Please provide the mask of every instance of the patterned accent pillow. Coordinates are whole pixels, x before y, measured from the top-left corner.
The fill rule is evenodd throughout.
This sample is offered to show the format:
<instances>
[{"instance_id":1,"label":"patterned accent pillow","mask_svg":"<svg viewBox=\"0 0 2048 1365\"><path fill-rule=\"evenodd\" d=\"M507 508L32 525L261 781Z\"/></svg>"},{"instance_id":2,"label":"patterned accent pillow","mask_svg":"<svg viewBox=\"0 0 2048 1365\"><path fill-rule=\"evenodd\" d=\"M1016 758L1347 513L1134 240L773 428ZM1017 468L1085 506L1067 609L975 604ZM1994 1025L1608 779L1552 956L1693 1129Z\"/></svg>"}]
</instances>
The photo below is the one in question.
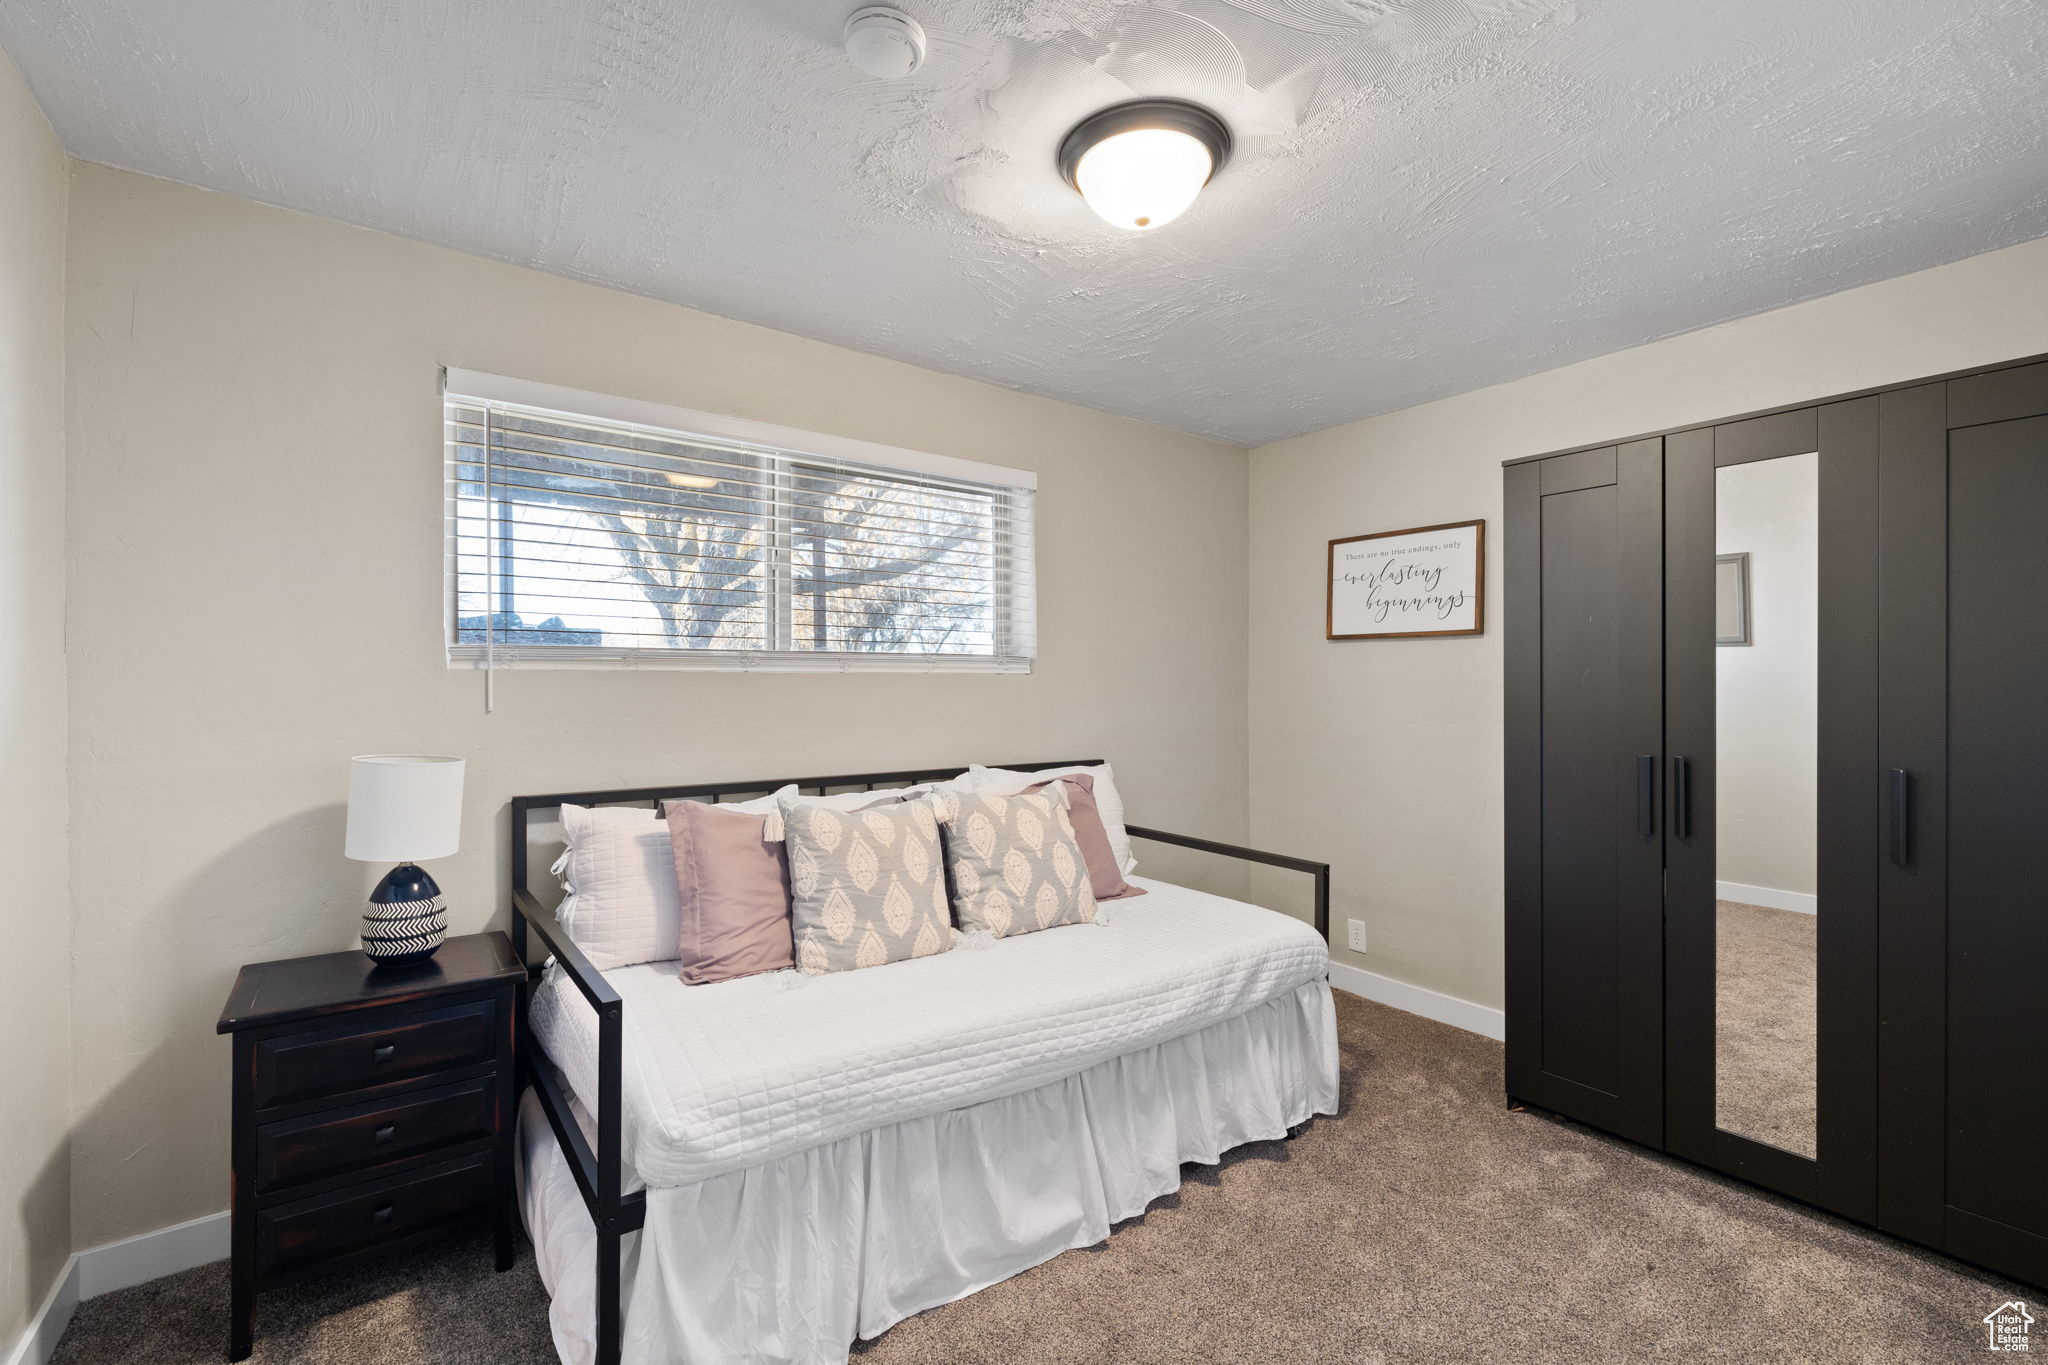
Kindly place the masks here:
<instances>
[{"instance_id":1,"label":"patterned accent pillow","mask_svg":"<svg viewBox=\"0 0 2048 1365\"><path fill-rule=\"evenodd\" d=\"M929 801L887 803L861 811L842 811L786 797L780 804L790 877L792 926L797 967L811 975L869 967L944 952L953 945L936 811Z\"/></svg>"},{"instance_id":2,"label":"patterned accent pillow","mask_svg":"<svg viewBox=\"0 0 2048 1365\"><path fill-rule=\"evenodd\" d=\"M1093 792L1099 814L1120 871L1127 878L1137 867L1125 821L1125 807L1109 763L1023 771L971 766L967 775L976 790L1000 794L1015 794L1054 777L1085 773L1094 777Z\"/></svg>"},{"instance_id":3,"label":"patterned accent pillow","mask_svg":"<svg viewBox=\"0 0 2048 1365\"><path fill-rule=\"evenodd\" d=\"M952 792L945 803L943 827L947 870L951 878L956 919L963 930L987 930L997 938L1094 920L1097 909L1085 863L1060 792L1054 789L1010 796Z\"/></svg>"}]
</instances>

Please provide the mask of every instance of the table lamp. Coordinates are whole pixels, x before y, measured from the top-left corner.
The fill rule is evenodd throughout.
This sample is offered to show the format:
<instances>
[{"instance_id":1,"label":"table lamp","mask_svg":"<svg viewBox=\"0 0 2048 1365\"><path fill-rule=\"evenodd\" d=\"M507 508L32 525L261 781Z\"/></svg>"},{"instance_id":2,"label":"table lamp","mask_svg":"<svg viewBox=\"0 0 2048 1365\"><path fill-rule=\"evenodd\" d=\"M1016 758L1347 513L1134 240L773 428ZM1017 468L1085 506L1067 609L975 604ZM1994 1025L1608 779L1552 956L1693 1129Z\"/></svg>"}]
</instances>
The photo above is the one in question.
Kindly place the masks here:
<instances>
[{"instance_id":1,"label":"table lamp","mask_svg":"<svg viewBox=\"0 0 2048 1365\"><path fill-rule=\"evenodd\" d=\"M438 949L446 933L446 917L438 885L417 862L455 854L459 845L464 759L431 755L365 755L352 758L344 854L354 860L397 863L370 894L361 929L362 950L381 966L423 962Z\"/></svg>"}]
</instances>

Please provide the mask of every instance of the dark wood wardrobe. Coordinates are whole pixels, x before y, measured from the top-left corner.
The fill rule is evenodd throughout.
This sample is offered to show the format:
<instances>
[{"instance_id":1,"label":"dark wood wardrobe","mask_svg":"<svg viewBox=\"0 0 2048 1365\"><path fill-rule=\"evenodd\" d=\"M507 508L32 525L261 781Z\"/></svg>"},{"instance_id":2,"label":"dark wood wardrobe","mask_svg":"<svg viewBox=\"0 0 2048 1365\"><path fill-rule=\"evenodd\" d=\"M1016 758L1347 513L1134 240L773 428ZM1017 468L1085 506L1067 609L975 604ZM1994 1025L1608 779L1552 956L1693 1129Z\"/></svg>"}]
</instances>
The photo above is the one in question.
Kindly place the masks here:
<instances>
[{"instance_id":1,"label":"dark wood wardrobe","mask_svg":"<svg viewBox=\"0 0 2048 1365\"><path fill-rule=\"evenodd\" d=\"M2034 1284L2048 1285L2048 632L2048 364L2037 360L1508 464L1505 470L1507 1083L1510 1101L1553 1111L1732 1174Z\"/></svg>"}]
</instances>

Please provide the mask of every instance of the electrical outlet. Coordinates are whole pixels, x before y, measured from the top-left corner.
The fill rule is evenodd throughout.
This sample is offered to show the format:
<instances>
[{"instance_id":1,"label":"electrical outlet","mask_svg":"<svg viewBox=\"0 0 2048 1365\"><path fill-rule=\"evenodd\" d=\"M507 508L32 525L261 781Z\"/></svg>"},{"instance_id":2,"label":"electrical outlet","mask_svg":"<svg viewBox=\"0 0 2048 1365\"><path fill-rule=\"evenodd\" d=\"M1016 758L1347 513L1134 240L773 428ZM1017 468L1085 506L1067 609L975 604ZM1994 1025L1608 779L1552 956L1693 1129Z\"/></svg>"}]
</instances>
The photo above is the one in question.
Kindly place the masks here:
<instances>
[{"instance_id":1,"label":"electrical outlet","mask_svg":"<svg viewBox=\"0 0 2048 1365\"><path fill-rule=\"evenodd\" d=\"M1352 952L1367 953L1368 938L1365 923L1357 919L1347 919L1347 946Z\"/></svg>"}]
</instances>

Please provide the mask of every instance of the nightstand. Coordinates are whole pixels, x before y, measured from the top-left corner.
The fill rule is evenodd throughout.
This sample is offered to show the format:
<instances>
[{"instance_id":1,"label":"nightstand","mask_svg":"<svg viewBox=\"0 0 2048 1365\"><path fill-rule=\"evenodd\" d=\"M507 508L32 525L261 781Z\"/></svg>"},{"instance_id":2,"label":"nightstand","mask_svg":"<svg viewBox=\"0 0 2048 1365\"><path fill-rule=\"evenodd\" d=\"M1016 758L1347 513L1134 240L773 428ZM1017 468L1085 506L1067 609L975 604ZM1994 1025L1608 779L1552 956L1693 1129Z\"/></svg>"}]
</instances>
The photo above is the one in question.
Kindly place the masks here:
<instances>
[{"instance_id":1,"label":"nightstand","mask_svg":"<svg viewBox=\"0 0 2048 1365\"><path fill-rule=\"evenodd\" d=\"M233 1036L232 1139L233 1192L230 1362L251 1354L255 1292L372 1257L471 1223L494 1218L498 1270L510 1268L514 1254L513 1133L516 1003L525 972L502 933L448 938L434 957L413 966L378 968L359 950L242 967L216 1028Z\"/></svg>"}]
</instances>

